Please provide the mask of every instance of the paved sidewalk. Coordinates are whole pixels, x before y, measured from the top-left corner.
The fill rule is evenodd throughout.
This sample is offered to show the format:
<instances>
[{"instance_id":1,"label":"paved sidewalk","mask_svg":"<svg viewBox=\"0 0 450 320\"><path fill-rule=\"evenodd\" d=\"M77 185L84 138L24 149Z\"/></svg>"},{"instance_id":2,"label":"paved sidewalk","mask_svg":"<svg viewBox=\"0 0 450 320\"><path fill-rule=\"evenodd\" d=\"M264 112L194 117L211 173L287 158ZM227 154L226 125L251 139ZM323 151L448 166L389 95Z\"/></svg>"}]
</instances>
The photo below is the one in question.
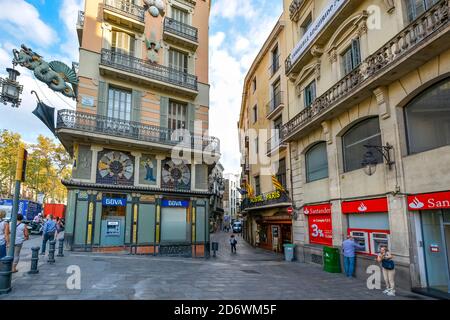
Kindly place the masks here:
<instances>
[{"instance_id":1,"label":"paved sidewalk","mask_svg":"<svg viewBox=\"0 0 450 320\"><path fill-rule=\"evenodd\" d=\"M346 278L343 274L331 274L323 272L321 268L311 265L283 261L283 256L259 249L254 249L238 237L237 254L231 254L228 244L229 234L220 233L212 236L212 240L219 242L218 258L198 259L106 254L65 252L65 257L56 259L56 264L50 265L43 261L40 267L40 273L36 275L29 275L25 273L14 275L13 290L10 294L1 296L0 299L85 299L94 300L139 299L238 300L287 300L306 299L323 300L338 299L364 300L395 299L426 299L425 297L408 292L400 291L397 297L391 298L382 294L380 290L367 290L364 281ZM65 284L70 275L66 273L67 267L72 265L78 266L81 271L81 290L69 290Z\"/></svg>"}]
</instances>

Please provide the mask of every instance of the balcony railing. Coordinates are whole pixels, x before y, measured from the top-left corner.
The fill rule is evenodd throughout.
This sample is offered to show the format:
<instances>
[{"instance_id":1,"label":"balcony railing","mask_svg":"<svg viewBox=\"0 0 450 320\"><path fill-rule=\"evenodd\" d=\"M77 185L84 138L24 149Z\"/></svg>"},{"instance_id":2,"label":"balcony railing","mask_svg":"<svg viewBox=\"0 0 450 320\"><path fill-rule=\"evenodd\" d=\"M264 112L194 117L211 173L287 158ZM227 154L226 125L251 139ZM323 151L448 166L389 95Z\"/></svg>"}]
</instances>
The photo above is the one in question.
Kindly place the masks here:
<instances>
[{"instance_id":1,"label":"balcony railing","mask_svg":"<svg viewBox=\"0 0 450 320\"><path fill-rule=\"evenodd\" d=\"M283 92L277 92L271 100L267 103L266 108L266 114L268 117L272 113L282 105L283 105L284 100L283 97Z\"/></svg>"},{"instance_id":2,"label":"balcony railing","mask_svg":"<svg viewBox=\"0 0 450 320\"><path fill-rule=\"evenodd\" d=\"M280 55L279 55L275 57L274 56L271 66L269 68L270 77L271 77L279 70L280 66Z\"/></svg>"},{"instance_id":3,"label":"balcony railing","mask_svg":"<svg viewBox=\"0 0 450 320\"><path fill-rule=\"evenodd\" d=\"M79 11L78 14L77 22L77 26L82 27L84 27L85 17L85 12L83 11Z\"/></svg>"},{"instance_id":4,"label":"balcony railing","mask_svg":"<svg viewBox=\"0 0 450 320\"><path fill-rule=\"evenodd\" d=\"M181 146L196 149L206 150L213 153L220 153L220 141L218 138L205 136L192 136L186 142L181 136L166 128L143 124L139 122L124 120L93 114L64 109L58 111L57 120L57 129L72 129L81 131L131 139L148 142L153 142L170 146Z\"/></svg>"},{"instance_id":5,"label":"balcony railing","mask_svg":"<svg viewBox=\"0 0 450 320\"><path fill-rule=\"evenodd\" d=\"M175 34L179 36L195 42L198 42L198 29L189 25L168 17L167 16L164 20L164 31L166 31Z\"/></svg>"},{"instance_id":6,"label":"balcony railing","mask_svg":"<svg viewBox=\"0 0 450 320\"><path fill-rule=\"evenodd\" d=\"M266 145L267 149L267 155L269 155L276 150L282 147L285 147L286 145L287 144L283 143L279 136L280 135L274 135L274 136L267 140Z\"/></svg>"},{"instance_id":7,"label":"balcony railing","mask_svg":"<svg viewBox=\"0 0 450 320\"><path fill-rule=\"evenodd\" d=\"M122 0L104 0L104 8L117 13L121 14L130 18L135 19L143 23L144 23L145 19L145 9L142 7L132 3L132 1Z\"/></svg>"},{"instance_id":8,"label":"balcony railing","mask_svg":"<svg viewBox=\"0 0 450 320\"><path fill-rule=\"evenodd\" d=\"M290 203L291 199L286 192L276 191L271 192L258 195L253 198L246 198L242 200L241 206L241 210L251 209L261 207L286 203Z\"/></svg>"},{"instance_id":9,"label":"balcony railing","mask_svg":"<svg viewBox=\"0 0 450 320\"><path fill-rule=\"evenodd\" d=\"M311 106L303 110L282 127L281 134L282 140L286 141L288 137L296 133L303 127L307 125L320 115L337 105L343 98L347 97L358 89L364 86L366 82L383 73L403 57L412 52L418 47L422 45L430 36L437 32L449 22L449 0L442 0L411 23L396 36L388 42L377 51L366 59L357 67L322 95L315 99ZM289 56L286 62L286 69L289 69Z\"/></svg>"},{"instance_id":10,"label":"balcony railing","mask_svg":"<svg viewBox=\"0 0 450 320\"><path fill-rule=\"evenodd\" d=\"M156 80L168 83L188 89L198 91L197 77L193 75L176 70L176 69L149 62L148 61L107 49L102 49L101 54L101 65L110 66L117 69L136 74Z\"/></svg>"}]
</instances>

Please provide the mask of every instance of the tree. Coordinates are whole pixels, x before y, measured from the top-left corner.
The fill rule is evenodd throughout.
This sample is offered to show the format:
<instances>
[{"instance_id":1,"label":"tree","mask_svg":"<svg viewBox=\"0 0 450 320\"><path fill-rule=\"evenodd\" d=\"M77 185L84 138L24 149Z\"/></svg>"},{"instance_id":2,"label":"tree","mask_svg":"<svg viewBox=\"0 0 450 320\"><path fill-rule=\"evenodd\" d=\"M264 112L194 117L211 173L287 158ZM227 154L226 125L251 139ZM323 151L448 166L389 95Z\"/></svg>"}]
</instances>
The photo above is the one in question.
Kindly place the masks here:
<instances>
[{"instance_id":1,"label":"tree","mask_svg":"<svg viewBox=\"0 0 450 320\"><path fill-rule=\"evenodd\" d=\"M13 181L14 183L16 165L17 151L20 146L24 147L25 145L21 140L20 134L11 132L7 130L2 130L0 136L0 193L5 197L11 197L13 192Z\"/></svg>"}]
</instances>

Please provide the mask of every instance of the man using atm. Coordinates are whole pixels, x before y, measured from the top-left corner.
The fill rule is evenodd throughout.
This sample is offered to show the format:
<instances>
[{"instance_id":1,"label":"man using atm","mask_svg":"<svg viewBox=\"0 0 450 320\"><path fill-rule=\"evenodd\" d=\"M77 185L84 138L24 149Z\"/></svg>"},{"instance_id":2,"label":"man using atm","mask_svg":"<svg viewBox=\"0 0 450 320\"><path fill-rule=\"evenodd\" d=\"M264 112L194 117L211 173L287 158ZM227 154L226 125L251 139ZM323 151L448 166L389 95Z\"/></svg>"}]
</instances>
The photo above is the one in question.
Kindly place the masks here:
<instances>
[{"instance_id":1,"label":"man using atm","mask_svg":"<svg viewBox=\"0 0 450 320\"><path fill-rule=\"evenodd\" d=\"M344 257L344 269L347 276L348 277L352 277L354 276L355 264L355 251L360 250L365 250L365 247L360 245L356 242L355 241L352 235L348 235L346 240L343 241L342 246L343 253Z\"/></svg>"}]
</instances>

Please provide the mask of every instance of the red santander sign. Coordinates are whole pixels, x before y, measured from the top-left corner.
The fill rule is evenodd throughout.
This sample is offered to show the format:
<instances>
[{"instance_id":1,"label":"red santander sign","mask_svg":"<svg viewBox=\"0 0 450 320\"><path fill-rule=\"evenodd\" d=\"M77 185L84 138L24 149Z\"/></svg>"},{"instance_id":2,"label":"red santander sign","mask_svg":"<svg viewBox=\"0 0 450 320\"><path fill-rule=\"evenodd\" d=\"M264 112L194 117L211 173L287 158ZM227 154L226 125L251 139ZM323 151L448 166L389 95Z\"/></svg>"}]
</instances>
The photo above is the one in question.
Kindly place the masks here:
<instances>
[{"instance_id":1,"label":"red santander sign","mask_svg":"<svg viewBox=\"0 0 450 320\"><path fill-rule=\"evenodd\" d=\"M331 214L331 204L329 203L327 204L316 205L308 206L304 206L303 211L305 215L320 215Z\"/></svg>"},{"instance_id":2,"label":"red santander sign","mask_svg":"<svg viewBox=\"0 0 450 320\"><path fill-rule=\"evenodd\" d=\"M423 194L408 196L408 209L412 211L425 210L446 209L450 209L450 191L446 192L442 192Z\"/></svg>"},{"instance_id":3,"label":"red santander sign","mask_svg":"<svg viewBox=\"0 0 450 320\"><path fill-rule=\"evenodd\" d=\"M310 243L316 244L327 245L332 246L332 230L331 207L331 203L318 205L306 206L303 209L304 214L308 216L309 232L309 237Z\"/></svg>"},{"instance_id":4,"label":"red santander sign","mask_svg":"<svg viewBox=\"0 0 450 320\"><path fill-rule=\"evenodd\" d=\"M384 212L388 212L388 207L387 198L379 198L377 199L369 199L354 201L346 201L342 202L342 213L346 214L353 213L365 213Z\"/></svg>"}]
</instances>

